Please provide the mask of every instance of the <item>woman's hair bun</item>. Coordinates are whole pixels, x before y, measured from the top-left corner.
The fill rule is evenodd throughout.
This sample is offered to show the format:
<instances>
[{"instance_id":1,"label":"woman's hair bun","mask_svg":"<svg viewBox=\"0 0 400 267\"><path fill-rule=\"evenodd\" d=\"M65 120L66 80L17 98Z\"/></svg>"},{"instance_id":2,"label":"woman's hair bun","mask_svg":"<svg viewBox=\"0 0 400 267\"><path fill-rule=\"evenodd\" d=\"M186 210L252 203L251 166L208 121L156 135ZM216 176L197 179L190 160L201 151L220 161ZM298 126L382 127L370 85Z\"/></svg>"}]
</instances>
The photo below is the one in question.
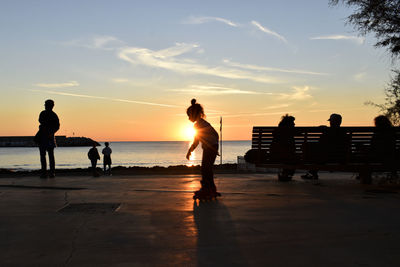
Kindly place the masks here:
<instances>
[{"instance_id":1,"label":"woman's hair bun","mask_svg":"<svg viewBox=\"0 0 400 267\"><path fill-rule=\"evenodd\" d=\"M191 102L192 105L195 105L196 103L196 99L192 99Z\"/></svg>"}]
</instances>

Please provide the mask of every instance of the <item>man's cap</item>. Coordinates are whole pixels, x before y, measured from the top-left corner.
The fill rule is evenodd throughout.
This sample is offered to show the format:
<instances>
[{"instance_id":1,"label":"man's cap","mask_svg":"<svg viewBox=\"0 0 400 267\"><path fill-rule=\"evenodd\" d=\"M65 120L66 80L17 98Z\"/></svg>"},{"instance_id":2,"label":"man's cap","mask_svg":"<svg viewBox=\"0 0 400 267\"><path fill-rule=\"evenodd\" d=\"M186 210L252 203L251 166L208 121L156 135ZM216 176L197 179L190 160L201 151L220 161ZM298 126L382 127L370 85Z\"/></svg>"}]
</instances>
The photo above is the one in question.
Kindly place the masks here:
<instances>
[{"instance_id":1,"label":"man's cap","mask_svg":"<svg viewBox=\"0 0 400 267\"><path fill-rule=\"evenodd\" d=\"M328 120L328 121L335 120L342 120L342 116L340 114L336 114L335 113L331 114L329 119Z\"/></svg>"}]
</instances>

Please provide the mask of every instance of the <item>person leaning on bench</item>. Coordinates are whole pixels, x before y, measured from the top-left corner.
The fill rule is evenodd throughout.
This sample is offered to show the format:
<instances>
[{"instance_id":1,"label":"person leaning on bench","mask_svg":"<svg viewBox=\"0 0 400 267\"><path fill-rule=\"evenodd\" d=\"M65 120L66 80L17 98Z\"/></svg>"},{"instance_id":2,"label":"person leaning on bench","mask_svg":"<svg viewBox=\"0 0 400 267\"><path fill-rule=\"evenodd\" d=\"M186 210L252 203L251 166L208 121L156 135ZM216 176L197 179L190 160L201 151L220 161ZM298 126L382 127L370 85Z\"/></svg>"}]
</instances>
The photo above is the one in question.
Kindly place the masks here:
<instances>
[{"instance_id":1,"label":"person leaning on bench","mask_svg":"<svg viewBox=\"0 0 400 267\"><path fill-rule=\"evenodd\" d=\"M333 113L328 120L330 123L330 127L326 127L321 136L318 143L313 148L312 146L307 148L306 158L314 162L323 164L326 163L345 163L347 159L347 155L350 148L350 139L346 132L340 127L342 122L342 115ZM318 170L314 169L315 170L309 170L306 174L301 176L304 179L318 179Z\"/></svg>"}]
</instances>

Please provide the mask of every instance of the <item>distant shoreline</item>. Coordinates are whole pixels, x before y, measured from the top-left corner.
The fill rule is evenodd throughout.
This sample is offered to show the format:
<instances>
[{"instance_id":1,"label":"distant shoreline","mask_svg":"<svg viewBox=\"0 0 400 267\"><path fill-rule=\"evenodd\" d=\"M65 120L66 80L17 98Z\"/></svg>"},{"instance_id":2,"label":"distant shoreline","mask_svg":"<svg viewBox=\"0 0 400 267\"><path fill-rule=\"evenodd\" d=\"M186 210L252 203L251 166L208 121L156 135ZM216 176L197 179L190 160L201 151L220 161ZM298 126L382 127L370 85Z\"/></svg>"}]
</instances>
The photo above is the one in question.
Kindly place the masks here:
<instances>
[{"instance_id":1,"label":"distant shoreline","mask_svg":"<svg viewBox=\"0 0 400 267\"><path fill-rule=\"evenodd\" d=\"M177 165L173 166L164 167L160 166L148 167L132 166L128 167L118 166L112 168L112 175L154 175L158 174L169 175L200 174L201 172L200 165L191 166L181 165ZM16 177L39 176L40 174L40 170L17 170L2 168L0 168L0 178ZM72 169L56 169L56 176L91 176L91 168L74 168ZM218 174L233 173L237 173L237 164L224 164L220 165L214 165L214 172ZM97 168L100 174L102 173L102 168Z\"/></svg>"}]
</instances>

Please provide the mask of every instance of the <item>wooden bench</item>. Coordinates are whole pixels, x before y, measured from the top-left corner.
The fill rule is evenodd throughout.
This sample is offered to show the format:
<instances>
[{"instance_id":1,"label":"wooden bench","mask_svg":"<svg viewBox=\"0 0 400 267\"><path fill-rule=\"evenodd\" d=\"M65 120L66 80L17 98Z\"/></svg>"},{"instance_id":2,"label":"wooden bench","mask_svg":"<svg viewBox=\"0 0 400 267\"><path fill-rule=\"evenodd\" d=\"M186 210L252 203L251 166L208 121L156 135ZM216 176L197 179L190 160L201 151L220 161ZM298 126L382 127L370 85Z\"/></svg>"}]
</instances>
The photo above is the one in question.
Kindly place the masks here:
<instances>
[{"instance_id":1,"label":"wooden bench","mask_svg":"<svg viewBox=\"0 0 400 267\"><path fill-rule=\"evenodd\" d=\"M371 183L371 173L375 171L386 171L399 170L400 164L399 154L400 150L400 127L395 127L396 139L396 155L395 162L389 164L378 162L374 162L368 159L371 144L371 140L376 127L341 127L347 134L349 138L349 147L343 163L329 163L323 164L316 162L311 162L306 156L308 147L312 144L318 144L320 137L327 127L295 127L295 144L296 160L291 164L277 162L272 161L269 156L273 137L273 133L277 127L263 126L254 126L252 136L252 150L263 153L258 153L258 155L267 155L266 158L256 160L255 162L258 167L286 169L320 170L325 171L334 171L355 172L359 173L361 183Z\"/></svg>"}]
</instances>

